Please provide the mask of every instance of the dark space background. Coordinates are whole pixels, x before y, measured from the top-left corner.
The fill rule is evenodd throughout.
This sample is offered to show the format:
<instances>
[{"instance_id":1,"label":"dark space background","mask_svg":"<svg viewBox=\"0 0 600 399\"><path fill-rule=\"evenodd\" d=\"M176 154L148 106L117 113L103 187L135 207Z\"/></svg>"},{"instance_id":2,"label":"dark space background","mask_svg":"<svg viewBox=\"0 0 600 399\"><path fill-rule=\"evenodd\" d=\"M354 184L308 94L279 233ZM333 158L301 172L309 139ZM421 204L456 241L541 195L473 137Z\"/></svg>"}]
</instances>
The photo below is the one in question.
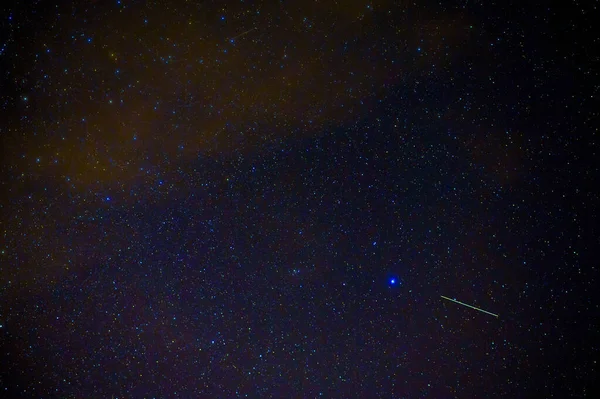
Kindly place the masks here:
<instances>
[{"instance_id":1,"label":"dark space background","mask_svg":"<svg viewBox=\"0 0 600 399\"><path fill-rule=\"evenodd\" d=\"M363 1L96 1L72 2L28 1L2 3L0 30L1 225L0 282L0 397L11 398L318 398L592 398L598 374L600 309L594 291L598 289L598 104L599 38L592 33L598 3L496 1L425 2ZM497 314L498 318L442 299L441 294Z\"/></svg>"}]
</instances>

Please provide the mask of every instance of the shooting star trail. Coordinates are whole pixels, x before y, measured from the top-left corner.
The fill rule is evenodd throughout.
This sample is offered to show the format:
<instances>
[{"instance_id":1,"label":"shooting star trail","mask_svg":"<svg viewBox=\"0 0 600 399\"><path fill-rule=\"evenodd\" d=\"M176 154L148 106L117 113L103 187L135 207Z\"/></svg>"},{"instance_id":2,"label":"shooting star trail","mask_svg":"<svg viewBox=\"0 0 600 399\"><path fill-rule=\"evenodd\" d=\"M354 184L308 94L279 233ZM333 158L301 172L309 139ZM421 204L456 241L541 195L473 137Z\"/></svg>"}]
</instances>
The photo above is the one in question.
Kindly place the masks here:
<instances>
[{"instance_id":1,"label":"shooting star trail","mask_svg":"<svg viewBox=\"0 0 600 399\"><path fill-rule=\"evenodd\" d=\"M252 28L248 30L240 34L239 34L236 36L229 39L231 41L243 36L251 32L257 28Z\"/></svg>"},{"instance_id":2,"label":"shooting star trail","mask_svg":"<svg viewBox=\"0 0 600 399\"><path fill-rule=\"evenodd\" d=\"M454 299L449 298L444 296L441 296L441 298L451 301L470 308L474 309L479 311L493 316L497 318L499 317L498 315L479 308L463 303Z\"/></svg>"}]
</instances>

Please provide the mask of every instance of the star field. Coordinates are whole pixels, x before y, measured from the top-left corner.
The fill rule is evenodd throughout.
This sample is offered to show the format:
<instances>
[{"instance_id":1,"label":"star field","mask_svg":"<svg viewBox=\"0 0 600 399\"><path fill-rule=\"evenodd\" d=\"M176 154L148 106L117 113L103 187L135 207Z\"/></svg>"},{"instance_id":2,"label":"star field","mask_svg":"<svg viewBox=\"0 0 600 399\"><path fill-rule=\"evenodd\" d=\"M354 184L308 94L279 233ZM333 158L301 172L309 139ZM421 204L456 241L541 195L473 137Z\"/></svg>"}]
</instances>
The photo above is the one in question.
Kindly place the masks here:
<instances>
[{"instance_id":1,"label":"star field","mask_svg":"<svg viewBox=\"0 0 600 399\"><path fill-rule=\"evenodd\" d=\"M598 303L593 293L598 281L598 267L593 252L598 246L598 57L593 53L600 39L592 32L594 6L575 2L560 10L549 4L460 2L332 1L223 2L96 0L70 3L38 1L2 4L0 28L1 229L0 254L0 398L350 398L593 397L598 371ZM496 314L497 318L440 298L444 295Z\"/></svg>"}]
</instances>

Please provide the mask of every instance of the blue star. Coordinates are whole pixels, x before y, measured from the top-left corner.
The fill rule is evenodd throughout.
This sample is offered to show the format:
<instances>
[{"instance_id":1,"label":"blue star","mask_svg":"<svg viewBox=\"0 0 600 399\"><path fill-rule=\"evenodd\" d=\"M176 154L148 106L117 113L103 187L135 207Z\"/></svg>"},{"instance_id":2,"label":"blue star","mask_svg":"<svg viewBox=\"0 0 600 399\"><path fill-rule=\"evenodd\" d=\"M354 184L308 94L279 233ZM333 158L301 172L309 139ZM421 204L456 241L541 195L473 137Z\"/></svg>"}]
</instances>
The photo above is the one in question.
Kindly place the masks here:
<instances>
[{"instance_id":1,"label":"blue star","mask_svg":"<svg viewBox=\"0 0 600 399\"><path fill-rule=\"evenodd\" d=\"M401 282L399 278L395 276L391 277L389 277L388 282L390 286L397 286L401 285Z\"/></svg>"}]
</instances>

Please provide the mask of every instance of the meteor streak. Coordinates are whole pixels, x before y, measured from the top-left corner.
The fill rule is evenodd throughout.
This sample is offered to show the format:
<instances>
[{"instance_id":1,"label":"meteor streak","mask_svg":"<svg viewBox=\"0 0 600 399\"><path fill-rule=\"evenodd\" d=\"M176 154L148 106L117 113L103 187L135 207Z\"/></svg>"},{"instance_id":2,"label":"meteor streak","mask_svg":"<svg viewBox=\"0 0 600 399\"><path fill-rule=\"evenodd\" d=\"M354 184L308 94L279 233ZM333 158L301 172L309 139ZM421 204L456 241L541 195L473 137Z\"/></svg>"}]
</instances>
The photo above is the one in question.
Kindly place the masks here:
<instances>
[{"instance_id":1,"label":"meteor streak","mask_svg":"<svg viewBox=\"0 0 600 399\"><path fill-rule=\"evenodd\" d=\"M441 296L441 298L451 301L470 308L474 309L479 311L493 316L497 318L498 318L498 315L479 308L463 303L454 299L449 298L444 296Z\"/></svg>"},{"instance_id":2,"label":"meteor streak","mask_svg":"<svg viewBox=\"0 0 600 399\"><path fill-rule=\"evenodd\" d=\"M232 37L230 40L234 40L247 34L251 32L257 28L253 28L251 29L250 29L242 33L237 35L237 36Z\"/></svg>"}]
</instances>

